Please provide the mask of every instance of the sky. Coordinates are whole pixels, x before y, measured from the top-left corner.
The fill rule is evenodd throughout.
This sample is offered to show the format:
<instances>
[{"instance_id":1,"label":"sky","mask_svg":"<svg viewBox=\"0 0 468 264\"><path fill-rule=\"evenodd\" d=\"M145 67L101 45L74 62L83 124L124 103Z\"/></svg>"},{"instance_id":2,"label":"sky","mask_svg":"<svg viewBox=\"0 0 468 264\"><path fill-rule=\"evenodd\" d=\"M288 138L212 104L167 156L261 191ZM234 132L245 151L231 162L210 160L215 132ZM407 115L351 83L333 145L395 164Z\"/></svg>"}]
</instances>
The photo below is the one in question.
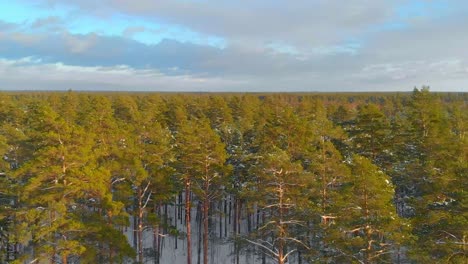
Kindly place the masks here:
<instances>
[{"instance_id":1,"label":"sky","mask_svg":"<svg viewBox=\"0 0 468 264\"><path fill-rule=\"evenodd\" d=\"M449 91L468 92L468 1L462 0L197 0L0 0L0 90L49 90L140 91L278 92L403 91L412 91L414 87L430 86L432 91Z\"/></svg>"}]
</instances>

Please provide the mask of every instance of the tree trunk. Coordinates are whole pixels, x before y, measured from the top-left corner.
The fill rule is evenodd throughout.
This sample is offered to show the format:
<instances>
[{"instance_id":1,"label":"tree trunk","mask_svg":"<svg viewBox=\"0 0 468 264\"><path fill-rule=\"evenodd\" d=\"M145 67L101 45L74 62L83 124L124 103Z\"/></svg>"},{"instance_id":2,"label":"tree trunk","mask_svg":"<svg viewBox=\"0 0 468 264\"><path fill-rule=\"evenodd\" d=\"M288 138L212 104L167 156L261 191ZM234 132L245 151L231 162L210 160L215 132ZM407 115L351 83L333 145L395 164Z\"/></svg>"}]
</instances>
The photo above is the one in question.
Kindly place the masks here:
<instances>
[{"instance_id":1,"label":"tree trunk","mask_svg":"<svg viewBox=\"0 0 468 264\"><path fill-rule=\"evenodd\" d=\"M251 231L251 225L252 227L251 219L251 215L249 211L248 210L247 208L247 232L250 233Z\"/></svg>"},{"instance_id":2,"label":"tree trunk","mask_svg":"<svg viewBox=\"0 0 468 264\"><path fill-rule=\"evenodd\" d=\"M201 203L200 201L197 206L197 215L196 219L198 230L198 241L197 246L198 244L197 253L197 264L200 264L201 262L201 256L202 232L202 227L201 206L202 208Z\"/></svg>"},{"instance_id":3,"label":"tree trunk","mask_svg":"<svg viewBox=\"0 0 468 264\"><path fill-rule=\"evenodd\" d=\"M222 211L221 209L223 205L223 201L222 200L218 202L219 208L218 206L219 210L219 238L222 239L223 234L222 221L223 223L222 219L223 221Z\"/></svg>"},{"instance_id":4,"label":"tree trunk","mask_svg":"<svg viewBox=\"0 0 468 264\"><path fill-rule=\"evenodd\" d=\"M232 195L229 195L229 211L228 222L230 226L231 223L231 219L232 203Z\"/></svg>"},{"instance_id":5,"label":"tree trunk","mask_svg":"<svg viewBox=\"0 0 468 264\"><path fill-rule=\"evenodd\" d=\"M365 184L364 189L364 193L365 197L364 198L365 214L366 226L365 228L367 244L368 244L366 249L365 252L365 256L364 263L366 264L370 263L370 257L372 246L372 242L370 224L369 218L370 216L368 204L368 198L367 187Z\"/></svg>"},{"instance_id":6,"label":"tree trunk","mask_svg":"<svg viewBox=\"0 0 468 264\"><path fill-rule=\"evenodd\" d=\"M174 216L174 227L177 231L177 216L180 206L177 206L177 197L175 197L175 201ZM175 245L174 243L175 249L179 248L178 247L178 241L177 236L174 240Z\"/></svg>"},{"instance_id":7,"label":"tree trunk","mask_svg":"<svg viewBox=\"0 0 468 264\"><path fill-rule=\"evenodd\" d=\"M154 264L158 264L159 262L159 253L158 238L159 228L156 224L154 227L153 225L153 242L154 260Z\"/></svg>"},{"instance_id":8,"label":"tree trunk","mask_svg":"<svg viewBox=\"0 0 468 264\"><path fill-rule=\"evenodd\" d=\"M55 243L56 241L55 232L51 234L52 236L52 237L51 241L54 242L54 245L52 249L51 260L50 264L54 264L56 263L55 259L56 251L57 253ZM50 216L50 220L55 219L55 211L52 211L49 216ZM52 224L53 223L50 223L50 227Z\"/></svg>"},{"instance_id":9,"label":"tree trunk","mask_svg":"<svg viewBox=\"0 0 468 264\"><path fill-rule=\"evenodd\" d=\"M137 217L134 213L133 218L133 225L132 229L133 239L133 248L138 251L138 233L137 235L138 225Z\"/></svg>"},{"instance_id":10,"label":"tree trunk","mask_svg":"<svg viewBox=\"0 0 468 264\"><path fill-rule=\"evenodd\" d=\"M278 264L284 264L283 255L281 254L282 255L278 255Z\"/></svg>"},{"instance_id":11,"label":"tree trunk","mask_svg":"<svg viewBox=\"0 0 468 264\"><path fill-rule=\"evenodd\" d=\"M182 203L182 193L180 192L178 196L178 202L176 203L177 205L178 219L180 220L180 224L183 224L182 213L182 207L180 206Z\"/></svg>"},{"instance_id":12,"label":"tree trunk","mask_svg":"<svg viewBox=\"0 0 468 264\"><path fill-rule=\"evenodd\" d=\"M158 264L159 262L159 248L158 243L159 231L159 227L157 224L153 226L153 244L154 260L154 264ZM159 215L158 210L159 206L156 204L154 204L154 212L158 217Z\"/></svg>"},{"instance_id":13,"label":"tree trunk","mask_svg":"<svg viewBox=\"0 0 468 264\"><path fill-rule=\"evenodd\" d=\"M113 264L113 250L112 245L111 243L113 242L110 242L109 245L109 264ZM113 225L112 220L112 212L110 210L107 212L108 218L108 226L112 226Z\"/></svg>"},{"instance_id":14,"label":"tree trunk","mask_svg":"<svg viewBox=\"0 0 468 264\"><path fill-rule=\"evenodd\" d=\"M234 215L233 223L233 227L234 235L237 235L238 234L237 229L237 211L238 201L237 196L234 201L234 211L233 215Z\"/></svg>"},{"instance_id":15,"label":"tree trunk","mask_svg":"<svg viewBox=\"0 0 468 264\"><path fill-rule=\"evenodd\" d=\"M191 257L192 259L191 250L191 203L190 199L191 185L190 179L187 177L185 180L185 219L187 235L187 264L191 264Z\"/></svg>"},{"instance_id":16,"label":"tree trunk","mask_svg":"<svg viewBox=\"0 0 468 264\"><path fill-rule=\"evenodd\" d=\"M242 205L242 201L243 200L239 199L237 205L237 218L236 222L237 226L237 233L240 234L241 234L241 213Z\"/></svg>"},{"instance_id":17,"label":"tree trunk","mask_svg":"<svg viewBox=\"0 0 468 264\"><path fill-rule=\"evenodd\" d=\"M279 223L278 227L279 229L279 233L278 252L278 264L284 264L285 259L284 258L284 239L286 234L285 233L285 227L283 224L283 217L284 211L283 213L284 208L283 199L284 190L282 184L280 184L278 189L279 197L279 204L278 202L279 210Z\"/></svg>"},{"instance_id":18,"label":"tree trunk","mask_svg":"<svg viewBox=\"0 0 468 264\"><path fill-rule=\"evenodd\" d=\"M209 200L206 196L203 201L202 211L203 225L203 262L204 264L208 264L208 220Z\"/></svg>"},{"instance_id":19,"label":"tree trunk","mask_svg":"<svg viewBox=\"0 0 468 264\"><path fill-rule=\"evenodd\" d=\"M224 200L224 237L227 237L227 230L228 223L227 204L227 196Z\"/></svg>"},{"instance_id":20,"label":"tree trunk","mask_svg":"<svg viewBox=\"0 0 468 264\"><path fill-rule=\"evenodd\" d=\"M234 206L234 231L236 238L239 233L240 235L240 202L241 200L236 197L235 199ZM235 246L235 263L238 264L239 264L240 258L240 248L238 243L236 241Z\"/></svg>"},{"instance_id":21,"label":"tree trunk","mask_svg":"<svg viewBox=\"0 0 468 264\"><path fill-rule=\"evenodd\" d=\"M65 254L63 254L62 257L62 264L67 264L68 262L68 256Z\"/></svg>"},{"instance_id":22,"label":"tree trunk","mask_svg":"<svg viewBox=\"0 0 468 264\"><path fill-rule=\"evenodd\" d=\"M168 205L166 204L164 204L164 234L167 234L168 232Z\"/></svg>"},{"instance_id":23,"label":"tree trunk","mask_svg":"<svg viewBox=\"0 0 468 264\"><path fill-rule=\"evenodd\" d=\"M143 263L143 234L142 236L143 230L143 210L144 212L143 203L143 196L141 188L142 187L138 188L138 202L137 229L138 249L138 261L139 263Z\"/></svg>"},{"instance_id":24,"label":"tree trunk","mask_svg":"<svg viewBox=\"0 0 468 264\"><path fill-rule=\"evenodd\" d=\"M262 249L262 264L266 264L266 255L264 251ZM266 211L262 210L262 224L266 223L265 222L266 217L265 212Z\"/></svg>"}]
</instances>

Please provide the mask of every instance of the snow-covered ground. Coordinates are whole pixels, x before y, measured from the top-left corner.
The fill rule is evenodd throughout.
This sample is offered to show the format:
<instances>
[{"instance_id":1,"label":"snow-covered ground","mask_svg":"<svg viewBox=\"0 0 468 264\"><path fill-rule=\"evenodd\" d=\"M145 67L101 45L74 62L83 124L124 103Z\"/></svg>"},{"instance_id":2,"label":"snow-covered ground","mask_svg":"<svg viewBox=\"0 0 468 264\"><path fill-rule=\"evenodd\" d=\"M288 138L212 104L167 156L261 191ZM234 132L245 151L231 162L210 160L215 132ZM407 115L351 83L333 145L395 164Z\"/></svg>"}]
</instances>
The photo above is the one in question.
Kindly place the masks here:
<instances>
[{"instance_id":1,"label":"snow-covered ground","mask_svg":"<svg viewBox=\"0 0 468 264\"><path fill-rule=\"evenodd\" d=\"M217 203L214 207L214 212L210 220L210 228L211 230L209 244L209 263L218 264L236 264L237 258L236 258L234 242L232 240L234 232L234 211L231 207L231 216L217 213L218 210L224 211L224 203ZM176 227L179 232L179 236L164 234L164 230L160 229L160 248L161 254L159 263L163 264L168 263L172 264L187 263L187 241L185 235L186 230L183 210L179 217L176 206L168 204L167 208L168 220L168 226ZM192 227L192 264L203 263L202 229L200 211L197 210L197 206L193 206L191 211L192 215L191 223ZM253 264L262 263L261 254L254 254L255 246L252 245L242 249L239 255L238 264ZM153 248L154 238L154 233L152 228L146 228L143 234L145 252L151 252ZM246 234L248 231L248 223L245 210L241 210L242 212L240 228L240 234ZM133 228L133 218L129 227L124 230L130 245L136 245L134 242L135 237L132 232ZM156 263L153 256L145 256L145 263ZM252 215L250 218L252 227L257 226L256 217ZM295 263L293 260L296 256L291 256L289 263ZM272 263L266 256L266 263ZM261 253L257 249L256 253Z\"/></svg>"}]
</instances>

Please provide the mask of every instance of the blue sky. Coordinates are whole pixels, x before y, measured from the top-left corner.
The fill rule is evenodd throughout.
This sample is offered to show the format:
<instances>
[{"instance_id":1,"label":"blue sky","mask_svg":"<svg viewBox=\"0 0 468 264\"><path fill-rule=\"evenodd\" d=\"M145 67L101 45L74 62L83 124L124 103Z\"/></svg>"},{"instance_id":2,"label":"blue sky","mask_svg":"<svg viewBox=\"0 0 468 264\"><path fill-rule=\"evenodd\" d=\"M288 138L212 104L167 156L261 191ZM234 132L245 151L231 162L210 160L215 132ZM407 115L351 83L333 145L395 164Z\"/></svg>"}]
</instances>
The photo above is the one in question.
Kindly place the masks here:
<instances>
[{"instance_id":1,"label":"blue sky","mask_svg":"<svg viewBox=\"0 0 468 264\"><path fill-rule=\"evenodd\" d=\"M345 2L338 0L257 1L243 0L234 1L214 0L100 0L58 0L10 1L0 0L0 90L25 89L69 90L220 91L409 91L415 86L430 85L434 91L468 91L468 33L468 4L461 0L350 0Z\"/></svg>"}]
</instances>

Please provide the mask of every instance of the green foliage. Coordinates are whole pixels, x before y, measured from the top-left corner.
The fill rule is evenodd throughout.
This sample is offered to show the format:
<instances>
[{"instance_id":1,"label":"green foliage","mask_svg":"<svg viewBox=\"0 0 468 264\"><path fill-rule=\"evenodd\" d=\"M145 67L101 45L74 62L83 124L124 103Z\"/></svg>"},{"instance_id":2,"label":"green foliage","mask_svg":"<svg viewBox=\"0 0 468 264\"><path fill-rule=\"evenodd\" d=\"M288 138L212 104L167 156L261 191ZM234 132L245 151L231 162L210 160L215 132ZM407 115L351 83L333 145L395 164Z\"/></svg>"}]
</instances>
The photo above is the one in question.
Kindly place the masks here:
<instances>
[{"instance_id":1,"label":"green foliage","mask_svg":"<svg viewBox=\"0 0 468 264\"><path fill-rule=\"evenodd\" d=\"M351 166L352 170L349 181L343 190L346 200L345 204L338 216L336 222L341 232L337 237L341 242L338 247L340 252L343 254L340 258L358 259L364 263L381 263L382 261L389 260L392 247L393 240L392 236L399 226L399 220L392 204L393 193L394 191L390 178L383 173L379 168L371 163L369 159L354 154Z\"/></svg>"},{"instance_id":2,"label":"green foliage","mask_svg":"<svg viewBox=\"0 0 468 264\"><path fill-rule=\"evenodd\" d=\"M0 262L56 261L69 259L87 263L115 263L149 260L143 253L150 245L142 245L143 230L152 230L156 239L162 233L186 239L189 235L184 226L161 211L171 205L181 219L193 206L192 196L201 205L204 239L215 234L212 221L230 216L234 226L235 254L244 246L261 256L269 255L280 264L291 258L320 263L379 263L400 261L466 263L467 207L468 139L466 135L468 114L466 94L437 94L424 87L407 94L226 94L222 95L142 94L36 93L0 93ZM136 229L132 247L122 230L127 228ZM26 250L12 254L5 249L22 244ZM222 201L229 201L229 210L217 207ZM159 247L155 244L151 250L158 257ZM247 223L248 228L239 228L242 223Z\"/></svg>"}]
</instances>

